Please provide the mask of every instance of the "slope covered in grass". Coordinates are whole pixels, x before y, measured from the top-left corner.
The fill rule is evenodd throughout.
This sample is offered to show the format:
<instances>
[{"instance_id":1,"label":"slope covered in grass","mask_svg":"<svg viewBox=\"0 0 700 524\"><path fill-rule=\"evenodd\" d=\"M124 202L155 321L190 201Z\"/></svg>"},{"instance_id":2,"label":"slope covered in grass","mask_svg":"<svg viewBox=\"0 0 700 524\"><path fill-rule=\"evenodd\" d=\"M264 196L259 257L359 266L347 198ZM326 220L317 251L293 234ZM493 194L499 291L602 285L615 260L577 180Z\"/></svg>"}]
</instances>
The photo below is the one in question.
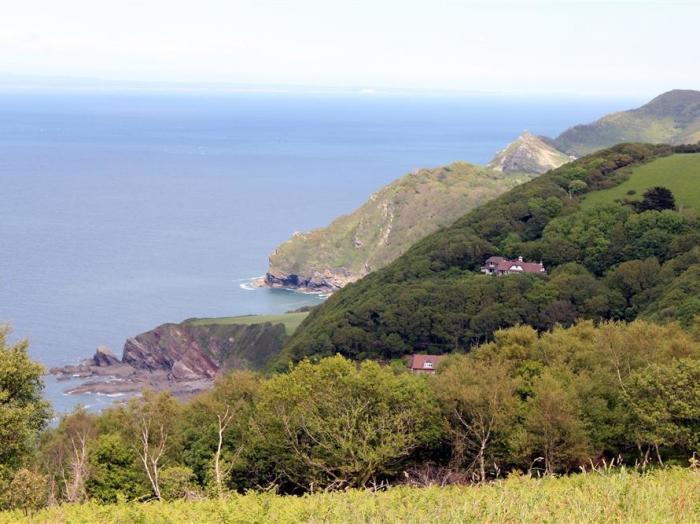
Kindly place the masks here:
<instances>
[{"instance_id":1,"label":"slope covered in grass","mask_svg":"<svg viewBox=\"0 0 700 524\"><path fill-rule=\"evenodd\" d=\"M648 103L636 109L609 114L592 123L572 127L555 139L553 143L560 151L578 156L622 142L644 142L653 143L692 144L700 141L700 91L692 90L672 90L658 96Z\"/></svg>"},{"instance_id":2,"label":"slope covered in grass","mask_svg":"<svg viewBox=\"0 0 700 524\"><path fill-rule=\"evenodd\" d=\"M44 510L30 518L19 512L0 513L0 523L124 523L139 522L180 524L186 522L212 523L216 522L237 523L335 523L400 522L409 523L518 522L656 522L696 522L700 520L700 474L694 470L674 468L658 470L645 474L625 470L560 477L535 478L527 476L516 476L487 485L418 488L398 487L378 492L359 490L314 494L298 497L255 492L219 500L141 503L65 505Z\"/></svg>"},{"instance_id":3,"label":"slope covered in grass","mask_svg":"<svg viewBox=\"0 0 700 524\"><path fill-rule=\"evenodd\" d=\"M287 335L290 336L294 333L303 320L308 316L308 312L291 312L287 313L272 315L249 315L230 317L200 318L188 319L183 324L200 325L245 325L264 324L268 323L273 324L283 324Z\"/></svg>"},{"instance_id":4,"label":"slope covered in grass","mask_svg":"<svg viewBox=\"0 0 700 524\"><path fill-rule=\"evenodd\" d=\"M678 206L700 210L700 153L693 154L678 154L657 159L647 164L639 166L632 170L630 177L621 184L612 188L588 194L583 202L583 207L591 207L595 205L612 203L618 200L639 200L645 191L650 188L661 185L671 190L674 194Z\"/></svg>"}]
</instances>

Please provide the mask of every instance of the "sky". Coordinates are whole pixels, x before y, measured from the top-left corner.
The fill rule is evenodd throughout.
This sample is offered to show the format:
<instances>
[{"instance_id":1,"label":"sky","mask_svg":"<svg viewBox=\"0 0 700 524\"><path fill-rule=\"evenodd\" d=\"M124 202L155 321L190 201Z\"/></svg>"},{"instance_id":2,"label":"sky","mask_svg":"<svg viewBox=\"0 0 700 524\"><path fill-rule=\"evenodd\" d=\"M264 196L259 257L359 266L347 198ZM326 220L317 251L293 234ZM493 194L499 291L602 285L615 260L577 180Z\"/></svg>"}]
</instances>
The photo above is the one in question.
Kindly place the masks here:
<instances>
[{"instance_id":1,"label":"sky","mask_svg":"<svg viewBox=\"0 0 700 524\"><path fill-rule=\"evenodd\" d=\"M522 0L518 1L396 0L4 0L0 17L0 87L50 81L59 84L104 83L148 83L209 85L334 87L369 93L391 90L444 91L476 93L650 96L672 88L700 88L700 57L698 39L700 0L680 1Z\"/></svg>"}]
</instances>

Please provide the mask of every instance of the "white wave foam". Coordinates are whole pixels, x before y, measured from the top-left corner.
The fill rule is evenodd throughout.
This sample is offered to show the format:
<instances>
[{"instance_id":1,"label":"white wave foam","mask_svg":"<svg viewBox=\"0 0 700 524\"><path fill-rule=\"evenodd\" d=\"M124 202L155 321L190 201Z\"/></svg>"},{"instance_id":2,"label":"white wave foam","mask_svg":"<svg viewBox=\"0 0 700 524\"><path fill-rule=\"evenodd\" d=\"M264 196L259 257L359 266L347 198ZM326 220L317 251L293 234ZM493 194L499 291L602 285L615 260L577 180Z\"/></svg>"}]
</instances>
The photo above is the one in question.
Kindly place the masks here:
<instances>
[{"instance_id":1,"label":"white wave foam","mask_svg":"<svg viewBox=\"0 0 700 524\"><path fill-rule=\"evenodd\" d=\"M97 392L96 395L99 396L104 396L112 398L121 397L127 395L124 393L112 393L112 394Z\"/></svg>"},{"instance_id":2,"label":"white wave foam","mask_svg":"<svg viewBox=\"0 0 700 524\"><path fill-rule=\"evenodd\" d=\"M261 276L243 278L237 279L232 279L232 282L249 282L261 279L265 277L265 275L259 275Z\"/></svg>"}]
</instances>

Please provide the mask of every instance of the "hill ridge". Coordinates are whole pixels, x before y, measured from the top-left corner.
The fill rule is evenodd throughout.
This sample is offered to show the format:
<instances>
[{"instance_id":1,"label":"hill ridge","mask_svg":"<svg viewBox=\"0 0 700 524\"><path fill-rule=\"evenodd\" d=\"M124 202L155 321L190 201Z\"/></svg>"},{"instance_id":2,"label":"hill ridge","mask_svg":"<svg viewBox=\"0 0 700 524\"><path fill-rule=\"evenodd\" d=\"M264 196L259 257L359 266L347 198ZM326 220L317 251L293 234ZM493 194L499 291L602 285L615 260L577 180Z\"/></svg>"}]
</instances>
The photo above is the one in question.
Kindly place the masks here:
<instances>
[{"instance_id":1,"label":"hill ridge","mask_svg":"<svg viewBox=\"0 0 700 524\"><path fill-rule=\"evenodd\" d=\"M671 211L638 213L629 206L614 202L589 208L580 205L586 195L617 186L630 177L633 168L663 156L700 152L700 146L676 146L641 144L623 144L584 157L525 183L467 213L453 224L422 239L392 263L337 292L308 316L284 349L285 358L294 359L340 354L353 358L395 358L413 352L442 353L465 350L490 338L495 330L522 323L544 330L557 324L568 325L578 318L631 320L643 314L687 322L700 312L700 304L694 296L700 289L676 281L700 269L700 223L693 214ZM544 261L548 276L522 275L494 277L480 275L478 269L486 258L495 255ZM669 309L664 306L673 287L676 307Z\"/></svg>"}]
</instances>

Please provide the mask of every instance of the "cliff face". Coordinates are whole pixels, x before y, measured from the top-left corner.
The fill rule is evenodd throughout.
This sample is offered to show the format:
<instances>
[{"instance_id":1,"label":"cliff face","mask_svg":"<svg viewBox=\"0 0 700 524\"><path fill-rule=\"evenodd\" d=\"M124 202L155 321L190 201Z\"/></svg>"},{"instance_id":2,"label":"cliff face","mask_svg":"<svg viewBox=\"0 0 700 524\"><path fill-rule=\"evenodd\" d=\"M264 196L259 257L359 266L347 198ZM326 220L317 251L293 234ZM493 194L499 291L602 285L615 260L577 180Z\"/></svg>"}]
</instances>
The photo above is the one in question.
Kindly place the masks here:
<instances>
[{"instance_id":1,"label":"cliff face","mask_svg":"<svg viewBox=\"0 0 700 524\"><path fill-rule=\"evenodd\" d=\"M531 175L500 172L461 162L435 169L422 169L396 180L372 195L366 203L351 214L339 217L327 227L304 233L296 233L290 240L279 246L271 256L265 281L269 286L299 288L315 291L334 291L389 263L402 254L415 242L442 227L447 226L471 209L530 179Z\"/></svg>"},{"instance_id":2,"label":"cliff face","mask_svg":"<svg viewBox=\"0 0 700 524\"><path fill-rule=\"evenodd\" d=\"M125 344L122 361L137 369L169 372L176 379L211 378L220 370L243 369L259 369L273 356L279 352L287 338L284 325L267 323L255 324L198 324L185 322L181 324L166 324L128 339Z\"/></svg>"},{"instance_id":3,"label":"cliff face","mask_svg":"<svg viewBox=\"0 0 700 524\"><path fill-rule=\"evenodd\" d=\"M121 361L108 348L100 347L93 357L76 364L49 370L61 380L78 378L86 381L67 390L67 393L96 393L122 395L138 394L144 387L156 390L168 390L179 397L188 397L211 386L213 379L218 372L236 369L260 369L279 354L285 342L308 313L299 312L265 317L250 316L213 319L193 319L177 324L165 324L126 340Z\"/></svg>"},{"instance_id":4,"label":"cliff face","mask_svg":"<svg viewBox=\"0 0 700 524\"><path fill-rule=\"evenodd\" d=\"M572 160L573 158L559 151L545 139L534 135L526 131L519 137L496 155L487 167L500 172L519 172L541 174L558 167Z\"/></svg>"}]
</instances>

